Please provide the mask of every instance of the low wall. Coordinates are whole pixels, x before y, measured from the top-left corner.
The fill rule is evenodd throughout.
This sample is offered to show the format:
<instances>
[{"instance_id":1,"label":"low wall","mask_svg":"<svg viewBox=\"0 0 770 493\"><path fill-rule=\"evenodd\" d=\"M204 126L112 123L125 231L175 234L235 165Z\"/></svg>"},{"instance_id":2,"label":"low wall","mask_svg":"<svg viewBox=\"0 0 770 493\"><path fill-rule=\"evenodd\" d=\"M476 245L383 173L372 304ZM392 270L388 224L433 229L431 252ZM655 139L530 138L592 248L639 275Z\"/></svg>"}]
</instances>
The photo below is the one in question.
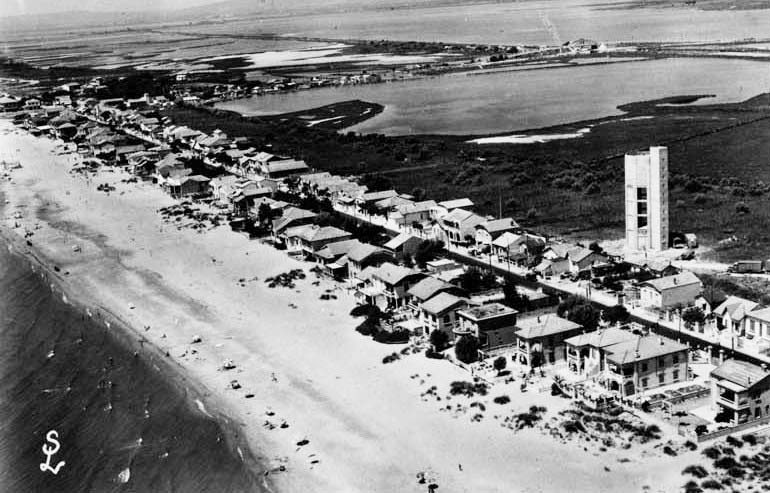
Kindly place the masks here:
<instances>
[{"instance_id":1,"label":"low wall","mask_svg":"<svg viewBox=\"0 0 770 493\"><path fill-rule=\"evenodd\" d=\"M766 417L746 422L732 427L726 428L709 433L702 434L697 437L698 443L714 439L763 425L770 425L770 416L766 416Z\"/></svg>"}]
</instances>

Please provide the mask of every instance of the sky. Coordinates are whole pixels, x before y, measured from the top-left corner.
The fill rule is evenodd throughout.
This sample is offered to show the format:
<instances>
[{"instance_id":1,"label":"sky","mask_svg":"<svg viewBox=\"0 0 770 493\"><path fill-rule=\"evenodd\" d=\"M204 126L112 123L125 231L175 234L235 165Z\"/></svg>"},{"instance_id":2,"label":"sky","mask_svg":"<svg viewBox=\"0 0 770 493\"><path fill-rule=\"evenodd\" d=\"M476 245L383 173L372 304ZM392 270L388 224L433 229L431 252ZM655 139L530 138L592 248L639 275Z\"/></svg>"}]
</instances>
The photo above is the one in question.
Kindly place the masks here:
<instances>
[{"instance_id":1,"label":"sky","mask_svg":"<svg viewBox=\"0 0 770 493\"><path fill-rule=\"evenodd\" d=\"M0 17L29 14L46 14L63 12L86 11L102 12L141 11L164 9L172 9L190 7L214 3L222 0L0 0ZM253 2L257 4L260 0Z\"/></svg>"}]
</instances>

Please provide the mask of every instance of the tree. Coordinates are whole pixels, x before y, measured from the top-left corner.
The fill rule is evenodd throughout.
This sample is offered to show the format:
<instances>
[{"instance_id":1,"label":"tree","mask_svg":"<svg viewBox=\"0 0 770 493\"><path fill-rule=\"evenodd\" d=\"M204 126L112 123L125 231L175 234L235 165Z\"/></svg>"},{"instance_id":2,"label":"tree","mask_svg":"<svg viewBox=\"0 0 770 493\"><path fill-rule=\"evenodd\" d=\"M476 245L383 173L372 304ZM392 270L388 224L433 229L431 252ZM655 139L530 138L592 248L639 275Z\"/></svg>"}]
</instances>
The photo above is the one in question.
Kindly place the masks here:
<instances>
[{"instance_id":1,"label":"tree","mask_svg":"<svg viewBox=\"0 0 770 493\"><path fill-rule=\"evenodd\" d=\"M600 314L598 310L593 307L587 299L578 296L570 295L563 301L559 305L557 309L557 315L579 324L589 331L597 329Z\"/></svg>"},{"instance_id":2,"label":"tree","mask_svg":"<svg viewBox=\"0 0 770 493\"><path fill-rule=\"evenodd\" d=\"M506 357L500 356L494 360L493 365L494 369L498 372L498 375L506 368L507 362L505 358Z\"/></svg>"},{"instance_id":3,"label":"tree","mask_svg":"<svg viewBox=\"0 0 770 493\"><path fill-rule=\"evenodd\" d=\"M413 200L416 202L424 201L426 197L426 193L425 189L419 187L415 187L411 192L412 197L413 195Z\"/></svg>"},{"instance_id":4,"label":"tree","mask_svg":"<svg viewBox=\"0 0 770 493\"><path fill-rule=\"evenodd\" d=\"M490 271L483 271L476 267L471 267L457 278L460 286L469 293L475 293L495 288L497 285L497 280L495 275Z\"/></svg>"},{"instance_id":5,"label":"tree","mask_svg":"<svg viewBox=\"0 0 770 493\"><path fill-rule=\"evenodd\" d=\"M529 310L531 306L530 301L528 297L519 293L517 288L513 281L509 278L503 283L504 302L506 305L520 312L524 312Z\"/></svg>"},{"instance_id":6,"label":"tree","mask_svg":"<svg viewBox=\"0 0 770 493\"><path fill-rule=\"evenodd\" d=\"M625 323L630 319L630 315L627 309L622 305L614 305L603 310L602 315L602 319L606 322L612 325L619 323L621 324Z\"/></svg>"},{"instance_id":7,"label":"tree","mask_svg":"<svg viewBox=\"0 0 770 493\"><path fill-rule=\"evenodd\" d=\"M598 243L597 241L594 241L589 244L588 249L596 253L603 253L603 249L602 248Z\"/></svg>"},{"instance_id":8,"label":"tree","mask_svg":"<svg viewBox=\"0 0 770 493\"><path fill-rule=\"evenodd\" d=\"M449 342L449 337L447 333L441 330L435 330L429 335L430 343L432 344L435 351L442 351L446 347Z\"/></svg>"},{"instance_id":9,"label":"tree","mask_svg":"<svg viewBox=\"0 0 770 493\"><path fill-rule=\"evenodd\" d=\"M258 218L259 222L263 225L268 224L272 221L273 217L273 212L270 206L267 203L263 202L258 206Z\"/></svg>"},{"instance_id":10,"label":"tree","mask_svg":"<svg viewBox=\"0 0 770 493\"><path fill-rule=\"evenodd\" d=\"M471 363L477 360L478 356L478 340L472 335L464 335L459 338L455 344L455 354L458 360L467 364Z\"/></svg>"},{"instance_id":11,"label":"tree","mask_svg":"<svg viewBox=\"0 0 770 493\"><path fill-rule=\"evenodd\" d=\"M415 261L420 268L424 268L426 263L437 258L444 248L444 244L443 241L437 240L423 240L418 247L415 253Z\"/></svg>"},{"instance_id":12,"label":"tree","mask_svg":"<svg viewBox=\"0 0 770 493\"><path fill-rule=\"evenodd\" d=\"M697 324L699 325L704 323L706 319L705 313L698 307L690 307L682 313L681 317L687 327L689 328Z\"/></svg>"}]
</instances>

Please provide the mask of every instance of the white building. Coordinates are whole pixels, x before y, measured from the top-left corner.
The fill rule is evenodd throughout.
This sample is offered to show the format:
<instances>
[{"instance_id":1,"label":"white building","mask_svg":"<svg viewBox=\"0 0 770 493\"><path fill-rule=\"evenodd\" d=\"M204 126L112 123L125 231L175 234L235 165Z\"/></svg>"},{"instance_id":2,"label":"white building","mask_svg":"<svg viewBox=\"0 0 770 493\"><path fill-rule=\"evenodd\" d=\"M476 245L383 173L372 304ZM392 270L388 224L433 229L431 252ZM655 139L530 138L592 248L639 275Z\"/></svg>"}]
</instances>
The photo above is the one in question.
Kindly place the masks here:
<instances>
[{"instance_id":1,"label":"white building","mask_svg":"<svg viewBox=\"0 0 770 493\"><path fill-rule=\"evenodd\" d=\"M664 250L668 248L669 225L668 216L668 147L652 147L647 151L625 155L626 244L629 250Z\"/></svg>"}]
</instances>

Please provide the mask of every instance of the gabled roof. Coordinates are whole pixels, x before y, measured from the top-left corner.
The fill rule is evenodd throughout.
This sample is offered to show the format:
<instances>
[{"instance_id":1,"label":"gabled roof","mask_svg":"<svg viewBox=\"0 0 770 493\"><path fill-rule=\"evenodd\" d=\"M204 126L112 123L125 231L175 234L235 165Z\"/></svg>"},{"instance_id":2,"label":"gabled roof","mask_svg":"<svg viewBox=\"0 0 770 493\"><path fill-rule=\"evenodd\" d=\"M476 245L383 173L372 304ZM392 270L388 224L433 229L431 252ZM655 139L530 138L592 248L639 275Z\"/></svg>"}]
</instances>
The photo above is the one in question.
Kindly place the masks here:
<instances>
[{"instance_id":1,"label":"gabled roof","mask_svg":"<svg viewBox=\"0 0 770 493\"><path fill-rule=\"evenodd\" d=\"M728 296L726 300L715 309L712 311L719 316L729 315L731 319L738 321L742 320L747 314L759 306L759 304L755 302L734 296Z\"/></svg>"},{"instance_id":2,"label":"gabled roof","mask_svg":"<svg viewBox=\"0 0 770 493\"><path fill-rule=\"evenodd\" d=\"M418 237L414 236L407 233L400 233L399 235L393 238L386 243L385 242L384 248L394 250L408 241L413 238L423 241Z\"/></svg>"},{"instance_id":3,"label":"gabled roof","mask_svg":"<svg viewBox=\"0 0 770 493\"><path fill-rule=\"evenodd\" d=\"M401 266L390 263L383 263L372 275L375 277L390 285L397 285L408 277L418 275L422 275L420 272Z\"/></svg>"},{"instance_id":4,"label":"gabled roof","mask_svg":"<svg viewBox=\"0 0 770 493\"><path fill-rule=\"evenodd\" d=\"M608 328L578 335L566 339L566 343L577 347L588 346L596 348L602 348L630 340L634 339L638 336L629 331L614 327L608 327Z\"/></svg>"},{"instance_id":5,"label":"gabled roof","mask_svg":"<svg viewBox=\"0 0 770 493\"><path fill-rule=\"evenodd\" d=\"M395 207L397 208L403 206L403 205L414 204L413 200L400 196L393 196L376 202L375 204L377 207L382 209Z\"/></svg>"},{"instance_id":6,"label":"gabled roof","mask_svg":"<svg viewBox=\"0 0 770 493\"><path fill-rule=\"evenodd\" d=\"M750 363L733 359L729 359L710 373L711 377L726 380L745 388L748 389L755 385L769 376L770 374L757 365Z\"/></svg>"},{"instance_id":7,"label":"gabled roof","mask_svg":"<svg viewBox=\"0 0 770 493\"><path fill-rule=\"evenodd\" d=\"M649 286L659 292L695 284L701 284L700 279L693 273L689 271L684 271L681 273L676 275L664 277L647 281L641 284L643 286Z\"/></svg>"},{"instance_id":8,"label":"gabled roof","mask_svg":"<svg viewBox=\"0 0 770 493\"><path fill-rule=\"evenodd\" d=\"M289 159L285 160L275 161L268 162L265 166L268 173L272 173L290 171L296 171L309 169L308 165L304 161L298 160Z\"/></svg>"},{"instance_id":9,"label":"gabled roof","mask_svg":"<svg viewBox=\"0 0 770 493\"><path fill-rule=\"evenodd\" d=\"M510 230L517 229L519 226L513 218L507 217L509 218L505 218L494 220L489 220L476 225L476 229L483 229L491 233L505 232Z\"/></svg>"},{"instance_id":10,"label":"gabled roof","mask_svg":"<svg viewBox=\"0 0 770 493\"><path fill-rule=\"evenodd\" d=\"M365 202L378 201L389 198L397 196L399 194L394 190L388 190L384 191L372 192L362 194L358 199Z\"/></svg>"},{"instance_id":11,"label":"gabled roof","mask_svg":"<svg viewBox=\"0 0 770 493\"><path fill-rule=\"evenodd\" d=\"M338 257L345 256L361 242L355 239L350 239L327 244L320 250L315 253L316 255L330 260Z\"/></svg>"},{"instance_id":12,"label":"gabled roof","mask_svg":"<svg viewBox=\"0 0 770 493\"><path fill-rule=\"evenodd\" d=\"M461 308L467 305L467 300L446 292L442 292L424 302L421 307L423 311L435 315L440 316L453 309Z\"/></svg>"},{"instance_id":13,"label":"gabled roof","mask_svg":"<svg viewBox=\"0 0 770 493\"><path fill-rule=\"evenodd\" d=\"M315 217L317 214L306 210L294 207L287 207L282 216L274 221L273 226L274 233L279 233L294 221L300 219L307 219Z\"/></svg>"},{"instance_id":14,"label":"gabled roof","mask_svg":"<svg viewBox=\"0 0 770 493\"><path fill-rule=\"evenodd\" d=\"M686 351L688 347L673 340L665 337L654 335L648 335L646 336L637 336L633 339L610 346L605 349L608 360L621 365L632 362L645 360L681 351Z\"/></svg>"},{"instance_id":15,"label":"gabled roof","mask_svg":"<svg viewBox=\"0 0 770 493\"><path fill-rule=\"evenodd\" d=\"M759 320L770 323L770 307L765 307L763 308L756 308L748 313L746 315Z\"/></svg>"},{"instance_id":16,"label":"gabled roof","mask_svg":"<svg viewBox=\"0 0 770 493\"><path fill-rule=\"evenodd\" d=\"M302 228L289 236L297 236L309 242L322 241L333 239L350 237L351 233L341 229L331 226L325 226L321 227L316 225L310 225L310 228Z\"/></svg>"},{"instance_id":17,"label":"gabled roof","mask_svg":"<svg viewBox=\"0 0 770 493\"><path fill-rule=\"evenodd\" d=\"M372 255L379 253L387 254L387 251L381 248L369 244L358 242L358 244L348 252L348 259L354 262L359 263L365 260Z\"/></svg>"},{"instance_id":18,"label":"gabled roof","mask_svg":"<svg viewBox=\"0 0 770 493\"><path fill-rule=\"evenodd\" d=\"M518 313L518 311L500 303L493 302L477 306L470 307L460 312L467 317L478 321L501 316L505 316Z\"/></svg>"},{"instance_id":19,"label":"gabled roof","mask_svg":"<svg viewBox=\"0 0 770 493\"><path fill-rule=\"evenodd\" d=\"M604 255L593 251L587 248L578 247L577 248L569 251L568 255L570 260L574 262L579 262L583 260L592 255L598 255L607 258Z\"/></svg>"},{"instance_id":20,"label":"gabled roof","mask_svg":"<svg viewBox=\"0 0 770 493\"><path fill-rule=\"evenodd\" d=\"M410 214L414 214L424 212L428 212L436 206L436 202L432 200L427 200L427 201L408 203L403 204L397 207L397 212L403 215Z\"/></svg>"},{"instance_id":21,"label":"gabled roof","mask_svg":"<svg viewBox=\"0 0 770 493\"><path fill-rule=\"evenodd\" d=\"M516 335L525 339L531 339L550 336L582 328L582 326L574 322L557 316L553 314L548 314L544 315L519 319L516 324L517 329Z\"/></svg>"},{"instance_id":22,"label":"gabled roof","mask_svg":"<svg viewBox=\"0 0 770 493\"><path fill-rule=\"evenodd\" d=\"M419 301L423 302L434 296L441 291L454 288L456 287L451 284L447 283L437 278L428 276L417 283L408 290L408 294L418 299Z\"/></svg>"},{"instance_id":23,"label":"gabled roof","mask_svg":"<svg viewBox=\"0 0 770 493\"><path fill-rule=\"evenodd\" d=\"M465 208L472 207L474 204L470 199L466 198L462 198L456 199L451 200L443 201L437 204L449 210L460 208Z\"/></svg>"}]
</instances>

